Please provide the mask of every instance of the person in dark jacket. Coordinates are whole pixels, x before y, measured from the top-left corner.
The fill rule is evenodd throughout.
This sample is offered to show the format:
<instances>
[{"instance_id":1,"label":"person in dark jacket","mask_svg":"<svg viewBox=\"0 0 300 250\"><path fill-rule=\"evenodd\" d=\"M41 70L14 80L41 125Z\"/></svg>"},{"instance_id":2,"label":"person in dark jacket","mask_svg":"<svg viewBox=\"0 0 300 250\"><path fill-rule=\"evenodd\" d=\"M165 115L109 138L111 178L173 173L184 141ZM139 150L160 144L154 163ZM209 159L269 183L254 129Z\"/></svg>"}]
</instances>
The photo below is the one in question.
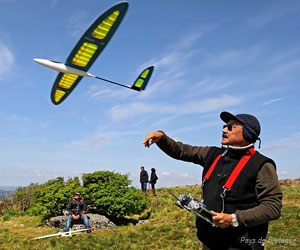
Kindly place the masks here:
<instances>
[{"instance_id":1,"label":"person in dark jacket","mask_svg":"<svg viewBox=\"0 0 300 250\"><path fill-rule=\"evenodd\" d=\"M75 193L73 197L69 202L66 210L68 217L65 227L65 232L68 232L71 226L72 227L73 226L73 222L79 220L81 220L85 226L86 229L90 228L90 226L88 218L86 214L86 202L85 202L83 197L82 197L80 192L75 192Z\"/></svg>"},{"instance_id":2,"label":"person in dark jacket","mask_svg":"<svg viewBox=\"0 0 300 250\"><path fill-rule=\"evenodd\" d=\"M141 188L143 193L146 193L147 189L147 184L149 180L148 174L146 170L145 170L143 166L141 166L140 170L141 170L140 174L140 178Z\"/></svg>"},{"instance_id":3,"label":"person in dark jacket","mask_svg":"<svg viewBox=\"0 0 300 250\"><path fill-rule=\"evenodd\" d=\"M157 177L155 168L152 168L151 170L151 174L149 183L151 184L152 192L153 196L156 196L155 185L158 179L158 177Z\"/></svg>"},{"instance_id":4,"label":"person in dark jacket","mask_svg":"<svg viewBox=\"0 0 300 250\"><path fill-rule=\"evenodd\" d=\"M193 146L175 141L167 136L164 132L160 131L149 133L143 142L147 148L154 143L168 155L176 159L194 163L203 166L202 181L202 200L206 206L214 214L212 218L217 227L214 227L204 220L198 217L196 219L197 235L199 239L203 244L203 249L225 250L230 249L255 249L259 250L264 249L264 244L268 229L268 222L279 218L282 205L282 192L280 188L274 161L266 157L254 150L254 143L259 139L260 129L260 125L256 117L248 114L242 114L234 115L227 112L223 112L219 115L225 123L222 132L222 147L209 147Z\"/></svg>"}]
</instances>

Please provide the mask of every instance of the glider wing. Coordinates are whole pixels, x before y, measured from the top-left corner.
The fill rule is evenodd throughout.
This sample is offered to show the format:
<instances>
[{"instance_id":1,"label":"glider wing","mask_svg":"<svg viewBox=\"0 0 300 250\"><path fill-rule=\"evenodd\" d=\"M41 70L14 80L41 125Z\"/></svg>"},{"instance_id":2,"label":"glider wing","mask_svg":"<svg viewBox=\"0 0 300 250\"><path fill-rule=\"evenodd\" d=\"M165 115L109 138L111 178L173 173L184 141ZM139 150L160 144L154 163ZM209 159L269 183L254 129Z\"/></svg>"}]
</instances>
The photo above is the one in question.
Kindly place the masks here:
<instances>
[{"instance_id":1,"label":"glider wing","mask_svg":"<svg viewBox=\"0 0 300 250\"><path fill-rule=\"evenodd\" d=\"M100 54L107 44L117 29L126 13L128 6L128 2L122 2L115 5L109 9L97 18L87 30L80 39L71 52L67 59L65 63L67 65L84 71L88 71L88 70ZM82 77L76 75L64 73L59 73L54 83L51 94L51 99L54 104L60 104L73 90L78 84L82 78Z\"/></svg>"}]
</instances>

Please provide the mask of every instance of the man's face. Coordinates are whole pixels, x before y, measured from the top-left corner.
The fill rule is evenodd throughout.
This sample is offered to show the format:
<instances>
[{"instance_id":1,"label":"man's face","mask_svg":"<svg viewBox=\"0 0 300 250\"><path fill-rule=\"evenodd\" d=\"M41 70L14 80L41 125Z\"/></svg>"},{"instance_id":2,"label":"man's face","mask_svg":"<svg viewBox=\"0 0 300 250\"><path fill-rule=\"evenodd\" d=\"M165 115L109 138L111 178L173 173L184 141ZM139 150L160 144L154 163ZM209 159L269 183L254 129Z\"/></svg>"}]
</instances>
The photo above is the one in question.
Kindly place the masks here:
<instances>
[{"instance_id":1,"label":"man's face","mask_svg":"<svg viewBox=\"0 0 300 250\"><path fill-rule=\"evenodd\" d=\"M222 131L223 133L222 138L222 142L220 142L224 145L229 145L237 147L241 147L245 146L249 144L249 142L245 141L243 137L243 129L242 125L238 121L232 120L230 120L227 124L227 125ZM231 127L231 131L230 129Z\"/></svg>"},{"instance_id":2,"label":"man's face","mask_svg":"<svg viewBox=\"0 0 300 250\"><path fill-rule=\"evenodd\" d=\"M144 169L142 166L141 168L140 168L142 172Z\"/></svg>"},{"instance_id":3,"label":"man's face","mask_svg":"<svg viewBox=\"0 0 300 250\"><path fill-rule=\"evenodd\" d=\"M82 197L79 195L75 194L74 197L75 200L78 200Z\"/></svg>"}]
</instances>

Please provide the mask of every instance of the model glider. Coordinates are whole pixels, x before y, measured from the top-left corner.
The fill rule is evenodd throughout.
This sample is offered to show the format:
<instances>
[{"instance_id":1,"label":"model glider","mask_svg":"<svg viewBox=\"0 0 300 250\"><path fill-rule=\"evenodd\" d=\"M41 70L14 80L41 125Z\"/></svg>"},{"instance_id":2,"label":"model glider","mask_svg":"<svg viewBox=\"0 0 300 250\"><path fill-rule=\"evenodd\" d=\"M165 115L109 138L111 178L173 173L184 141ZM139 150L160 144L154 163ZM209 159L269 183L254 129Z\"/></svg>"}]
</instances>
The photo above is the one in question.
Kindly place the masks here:
<instances>
[{"instance_id":1,"label":"model glider","mask_svg":"<svg viewBox=\"0 0 300 250\"><path fill-rule=\"evenodd\" d=\"M69 232L60 232L55 234L47 235L33 238L30 240L36 240L48 238L55 237L71 237L75 235L81 234L82 232L90 230L91 232L94 228L93 227L92 228L84 229L75 230L71 231L71 228Z\"/></svg>"},{"instance_id":2,"label":"model glider","mask_svg":"<svg viewBox=\"0 0 300 250\"><path fill-rule=\"evenodd\" d=\"M96 19L82 36L68 57L65 63L61 63L44 59L34 59L37 63L60 72L57 77L52 88L51 95L51 101L56 105L62 103L74 89L84 76L100 79L107 82L138 91L144 91L154 69L153 66L146 68L137 78L133 85L127 85L101 78L87 72L108 43L123 19L128 8L128 2L122 2L115 5L106 11Z\"/></svg>"}]
</instances>

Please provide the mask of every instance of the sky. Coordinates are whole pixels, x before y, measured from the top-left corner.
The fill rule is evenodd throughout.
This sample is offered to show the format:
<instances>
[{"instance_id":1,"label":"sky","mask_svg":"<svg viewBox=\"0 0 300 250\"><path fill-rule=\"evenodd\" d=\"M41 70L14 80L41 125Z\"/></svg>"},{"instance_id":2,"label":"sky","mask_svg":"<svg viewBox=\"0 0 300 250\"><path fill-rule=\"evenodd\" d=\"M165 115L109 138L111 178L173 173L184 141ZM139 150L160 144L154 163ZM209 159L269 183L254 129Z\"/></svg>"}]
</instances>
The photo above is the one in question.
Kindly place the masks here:
<instances>
[{"instance_id":1,"label":"sky","mask_svg":"<svg viewBox=\"0 0 300 250\"><path fill-rule=\"evenodd\" d=\"M300 96L300 2L296 0L267 1L253 0L249 1L229 0L225 1L187 0L129 0L129 9L118 30L88 72L100 77L131 85L143 68L154 64L155 70L146 90L141 93L90 78L84 78L70 96L61 104L56 106L51 103L50 94L57 73L34 62L34 57L64 62L81 35L98 16L118 1L110 0L26 0L0 0L0 184L4 186L25 186L31 183L42 183L59 176L69 178L100 170L107 170L129 175L133 186L139 187L139 172L142 165L148 170L155 167L158 177L157 187L201 184L202 166L175 160L167 156L154 145L148 149L143 146L142 141L150 131L162 130L173 139L192 145L221 146L222 122L219 116L223 110L234 114L247 113L257 116L262 128L261 135L262 144L259 152L273 159L277 165L279 179L300 178Z\"/></svg>"}]
</instances>

